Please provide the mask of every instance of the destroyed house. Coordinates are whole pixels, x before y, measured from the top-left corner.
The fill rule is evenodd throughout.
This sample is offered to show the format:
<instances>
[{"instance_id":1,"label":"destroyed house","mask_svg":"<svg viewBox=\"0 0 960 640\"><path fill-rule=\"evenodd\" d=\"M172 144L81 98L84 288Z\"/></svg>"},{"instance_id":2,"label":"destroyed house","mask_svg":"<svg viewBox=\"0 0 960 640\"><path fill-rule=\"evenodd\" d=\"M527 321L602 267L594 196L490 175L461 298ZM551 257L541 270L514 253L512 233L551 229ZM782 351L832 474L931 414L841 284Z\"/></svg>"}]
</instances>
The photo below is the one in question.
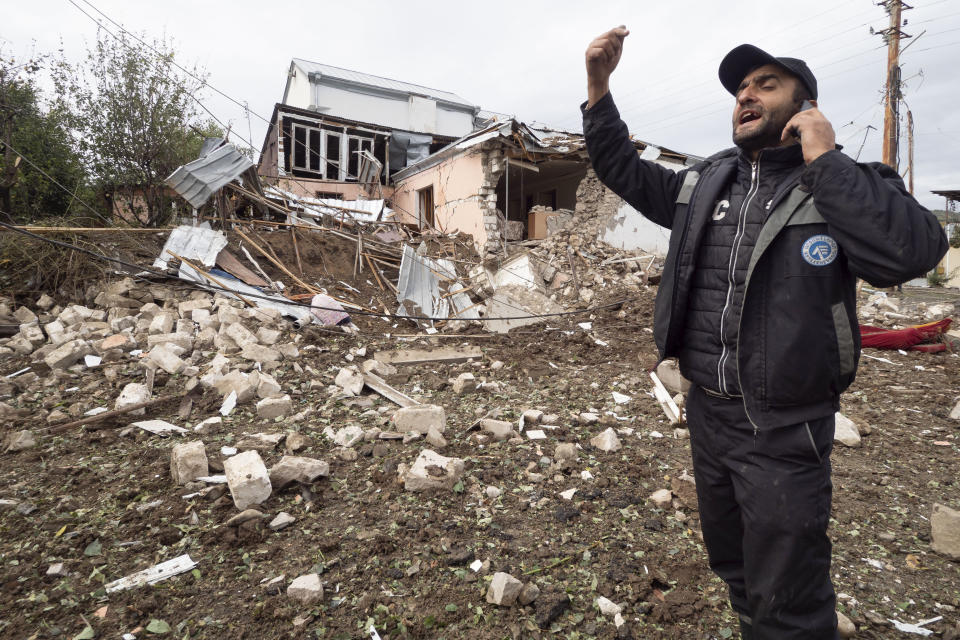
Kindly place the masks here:
<instances>
[{"instance_id":1,"label":"destroyed house","mask_svg":"<svg viewBox=\"0 0 960 640\"><path fill-rule=\"evenodd\" d=\"M282 101L276 104L264 142L258 172L264 179L300 196L353 199L384 195L392 174L427 156L473 130L479 108L452 93L295 58L290 66Z\"/></svg>"},{"instance_id":2,"label":"destroyed house","mask_svg":"<svg viewBox=\"0 0 960 640\"><path fill-rule=\"evenodd\" d=\"M530 126L510 116L481 109L452 93L294 58L290 65L282 101L275 106L257 170L262 180L288 198L317 199L328 205L339 199L353 213L363 200L382 200L394 214L394 220L424 230L470 234L478 249L495 247L503 242L543 239L552 227L562 226L577 207L577 188L589 169L589 160L582 134ZM609 234L621 249L665 246L665 233L629 207L615 212ZM677 171L698 158L636 140L635 145L640 156Z\"/></svg>"},{"instance_id":3,"label":"destroyed house","mask_svg":"<svg viewBox=\"0 0 960 640\"><path fill-rule=\"evenodd\" d=\"M471 234L477 247L493 248L503 239L513 241L545 238L551 226L569 218L577 206L577 191L590 166L583 135L576 133L532 127L507 117L466 135L426 158L392 174L394 188L391 201L401 221L423 228L434 228L444 233L459 231ZM683 169L699 158L635 140L638 154L673 170ZM633 211L632 230L653 225Z\"/></svg>"}]
</instances>

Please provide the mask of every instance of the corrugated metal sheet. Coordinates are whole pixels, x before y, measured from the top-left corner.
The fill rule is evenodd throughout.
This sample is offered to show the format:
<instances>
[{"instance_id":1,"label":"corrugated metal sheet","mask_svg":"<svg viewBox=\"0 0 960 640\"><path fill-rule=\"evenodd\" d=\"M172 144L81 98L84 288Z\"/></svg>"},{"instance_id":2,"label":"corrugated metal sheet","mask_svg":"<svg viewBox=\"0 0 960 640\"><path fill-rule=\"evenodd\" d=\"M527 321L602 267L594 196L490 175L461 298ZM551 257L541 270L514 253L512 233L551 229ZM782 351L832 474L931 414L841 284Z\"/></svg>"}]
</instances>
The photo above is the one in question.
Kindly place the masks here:
<instances>
[{"instance_id":1,"label":"corrugated metal sheet","mask_svg":"<svg viewBox=\"0 0 960 640\"><path fill-rule=\"evenodd\" d=\"M166 270L168 260L173 259L168 250L184 258L201 264L206 267L211 267L215 264L217 256L227 244L226 236L220 231L211 229L209 223L205 222L197 226L181 225L171 232L160 254L152 265L156 269Z\"/></svg>"},{"instance_id":2,"label":"corrugated metal sheet","mask_svg":"<svg viewBox=\"0 0 960 640\"><path fill-rule=\"evenodd\" d=\"M254 166L253 162L241 153L232 145L226 144L201 157L194 161L182 166L164 181L194 207L200 208L212 194L241 175L245 171Z\"/></svg>"},{"instance_id":3,"label":"corrugated metal sheet","mask_svg":"<svg viewBox=\"0 0 960 640\"><path fill-rule=\"evenodd\" d=\"M386 219L394 213L392 209L384 206L385 201L381 199L371 200L344 200L329 198L316 198L300 196L273 186L264 188L265 194L294 203L303 208L303 215L316 217L326 215L338 217L342 215L363 222L375 222L380 219ZM344 209L351 209L354 211L344 211Z\"/></svg>"},{"instance_id":4,"label":"corrugated metal sheet","mask_svg":"<svg viewBox=\"0 0 960 640\"><path fill-rule=\"evenodd\" d=\"M444 288L450 291L459 291L465 288L456 278L456 270L452 261L418 256L410 245L404 244L397 288L397 298L400 303L397 315L412 316L426 316L438 318L455 317L459 319L475 319L479 317L478 311L466 293L457 293L451 296L444 297L441 291L441 280Z\"/></svg>"},{"instance_id":5,"label":"corrugated metal sheet","mask_svg":"<svg viewBox=\"0 0 960 640\"><path fill-rule=\"evenodd\" d=\"M408 93L427 96L436 99L473 108L477 106L453 93L404 82L309 61L303 59L293 58L294 63L308 73L318 73L322 76L327 76L350 82Z\"/></svg>"}]
</instances>

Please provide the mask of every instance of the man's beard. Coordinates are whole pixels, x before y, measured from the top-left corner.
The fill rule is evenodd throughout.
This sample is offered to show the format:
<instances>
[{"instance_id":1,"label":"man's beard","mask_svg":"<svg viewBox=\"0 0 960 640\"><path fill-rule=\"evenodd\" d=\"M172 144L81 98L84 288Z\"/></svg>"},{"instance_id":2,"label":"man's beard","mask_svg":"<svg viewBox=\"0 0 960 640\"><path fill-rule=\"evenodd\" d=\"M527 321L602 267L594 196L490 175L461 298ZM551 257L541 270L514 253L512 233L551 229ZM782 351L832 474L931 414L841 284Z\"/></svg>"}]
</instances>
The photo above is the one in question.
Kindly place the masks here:
<instances>
[{"instance_id":1,"label":"man's beard","mask_svg":"<svg viewBox=\"0 0 960 640\"><path fill-rule=\"evenodd\" d=\"M782 133L787 123L798 111L796 105L786 105L775 111L761 111L762 125L738 135L736 125L732 136L734 144L745 151L755 151L767 148L780 146Z\"/></svg>"}]
</instances>

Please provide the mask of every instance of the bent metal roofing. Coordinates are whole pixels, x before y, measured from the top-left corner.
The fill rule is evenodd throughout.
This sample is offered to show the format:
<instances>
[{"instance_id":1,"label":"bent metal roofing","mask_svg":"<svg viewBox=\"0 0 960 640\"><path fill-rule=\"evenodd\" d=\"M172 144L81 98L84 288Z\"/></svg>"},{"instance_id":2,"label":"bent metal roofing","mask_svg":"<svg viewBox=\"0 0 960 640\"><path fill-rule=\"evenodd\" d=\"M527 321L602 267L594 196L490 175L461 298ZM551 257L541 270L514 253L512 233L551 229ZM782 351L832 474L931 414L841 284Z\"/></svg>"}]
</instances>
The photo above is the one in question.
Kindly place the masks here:
<instances>
[{"instance_id":1,"label":"bent metal roofing","mask_svg":"<svg viewBox=\"0 0 960 640\"><path fill-rule=\"evenodd\" d=\"M411 94L426 96L435 99L475 109L479 108L472 103L453 93L355 71L309 61L304 59L294 58L293 63L309 74L318 73L321 77L326 76L348 82Z\"/></svg>"}]
</instances>

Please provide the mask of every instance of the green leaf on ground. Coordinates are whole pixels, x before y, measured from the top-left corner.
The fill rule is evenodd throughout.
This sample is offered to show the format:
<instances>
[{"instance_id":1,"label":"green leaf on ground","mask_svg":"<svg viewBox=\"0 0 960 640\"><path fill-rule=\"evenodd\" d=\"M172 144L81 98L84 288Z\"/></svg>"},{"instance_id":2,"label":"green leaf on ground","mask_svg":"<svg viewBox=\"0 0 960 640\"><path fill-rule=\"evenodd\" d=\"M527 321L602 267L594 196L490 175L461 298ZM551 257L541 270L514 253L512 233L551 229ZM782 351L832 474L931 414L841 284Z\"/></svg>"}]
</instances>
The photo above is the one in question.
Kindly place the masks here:
<instances>
[{"instance_id":1,"label":"green leaf on ground","mask_svg":"<svg viewBox=\"0 0 960 640\"><path fill-rule=\"evenodd\" d=\"M95 632L91 626L87 625L81 632L74 636L73 640L93 640L95 637Z\"/></svg>"},{"instance_id":2,"label":"green leaf on ground","mask_svg":"<svg viewBox=\"0 0 960 640\"><path fill-rule=\"evenodd\" d=\"M170 632L171 628L166 621L158 619L152 619L146 627L147 631L154 634L165 634Z\"/></svg>"},{"instance_id":3,"label":"green leaf on ground","mask_svg":"<svg viewBox=\"0 0 960 640\"><path fill-rule=\"evenodd\" d=\"M87 545L87 546L84 550L84 555L90 557L97 556L101 555L102 551L102 545L98 538L96 540Z\"/></svg>"}]
</instances>

